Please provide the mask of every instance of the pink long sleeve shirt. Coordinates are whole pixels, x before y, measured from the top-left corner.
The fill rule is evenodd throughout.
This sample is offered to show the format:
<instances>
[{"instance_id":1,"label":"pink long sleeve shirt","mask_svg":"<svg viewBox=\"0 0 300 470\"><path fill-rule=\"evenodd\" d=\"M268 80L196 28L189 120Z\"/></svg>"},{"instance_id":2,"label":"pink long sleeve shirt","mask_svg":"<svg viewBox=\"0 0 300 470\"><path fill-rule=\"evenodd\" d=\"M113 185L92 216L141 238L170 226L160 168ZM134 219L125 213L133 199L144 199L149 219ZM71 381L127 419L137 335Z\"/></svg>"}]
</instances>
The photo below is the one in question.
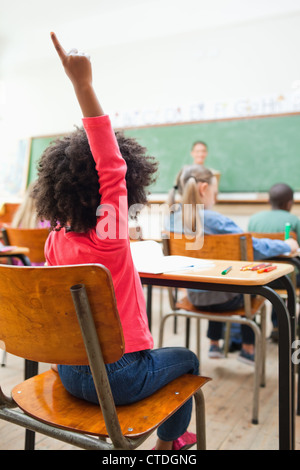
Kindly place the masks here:
<instances>
[{"instance_id":1,"label":"pink long sleeve shirt","mask_svg":"<svg viewBox=\"0 0 300 470\"><path fill-rule=\"evenodd\" d=\"M127 191L125 178L126 172L126 164L121 154L108 115L90 118L83 118L83 124L88 137L90 148L95 161L99 179L101 202L97 212L97 226L86 233L79 233L68 231L64 228L59 231L51 231L45 245L45 255L48 266L98 263L107 267L111 274L119 313L125 341L125 353L153 348L153 339L149 329L147 320L145 300L139 276L132 259L128 234L128 218Z\"/></svg>"}]
</instances>

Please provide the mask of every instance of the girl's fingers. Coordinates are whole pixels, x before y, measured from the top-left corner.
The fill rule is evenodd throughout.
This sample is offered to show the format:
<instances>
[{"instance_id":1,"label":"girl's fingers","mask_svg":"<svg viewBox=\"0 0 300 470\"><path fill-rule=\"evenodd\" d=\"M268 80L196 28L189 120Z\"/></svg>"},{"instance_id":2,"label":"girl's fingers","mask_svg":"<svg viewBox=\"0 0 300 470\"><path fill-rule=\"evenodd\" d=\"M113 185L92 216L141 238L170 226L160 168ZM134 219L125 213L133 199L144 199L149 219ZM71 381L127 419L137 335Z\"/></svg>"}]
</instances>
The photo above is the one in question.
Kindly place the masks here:
<instances>
[{"instance_id":1,"label":"girl's fingers","mask_svg":"<svg viewBox=\"0 0 300 470\"><path fill-rule=\"evenodd\" d=\"M61 45L56 36L54 32L52 32L50 33L52 41L57 52L62 62L63 61L67 55L64 49Z\"/></svg>"},{"instance_id":2,"label":"girl's fingers","mask_svg":"<svg viewBox=\"0 0 300 470\"><path fill-rule=\"evenodd\" d=\"M75 48L74 48L70 50L67 55L78 54L78 50Z\"/></svg>"}]
</instances>

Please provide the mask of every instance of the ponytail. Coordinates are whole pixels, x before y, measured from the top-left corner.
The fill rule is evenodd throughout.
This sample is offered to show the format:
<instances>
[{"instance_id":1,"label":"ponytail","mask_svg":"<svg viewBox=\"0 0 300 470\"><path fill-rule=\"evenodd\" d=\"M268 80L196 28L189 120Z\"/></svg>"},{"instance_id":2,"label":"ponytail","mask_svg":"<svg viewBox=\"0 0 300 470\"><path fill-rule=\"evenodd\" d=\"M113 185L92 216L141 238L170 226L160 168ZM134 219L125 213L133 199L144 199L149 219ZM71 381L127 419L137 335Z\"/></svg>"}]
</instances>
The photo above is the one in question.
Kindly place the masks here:
<instances>
[{"instance_id":1,"label":"ponytail","mask_svg":"<svg viewBox=\"0 0 300 470\"><path fill-rule=\"evenodd\" d=\"M182 205L182 221L185 231L195 233L200 229L199 205L202 204L197 184L198 182L194 176L190 176L184 185L181 203Z\"/></svg>"},{"instance_id":2,"label":"ponytail","mask_svg":"<svg viewBox=\"0 0 300 470\"><path fill-rule=\"evenodd\" d=\"M189 232L198 235L202 228L202 226L199 211L199 205L202 205L202 201L199 193L198 186L198 182L205 182L211 184L214 175L210 170L200 165L192 165L190 166L186 166L181 169L176 178L175 183L169 194L168 203L170 207L170 210L174 212L175 203L176 189L181 197L182 219L182 223L184 228L184 232Z\"/></svg>"}]
</instances>

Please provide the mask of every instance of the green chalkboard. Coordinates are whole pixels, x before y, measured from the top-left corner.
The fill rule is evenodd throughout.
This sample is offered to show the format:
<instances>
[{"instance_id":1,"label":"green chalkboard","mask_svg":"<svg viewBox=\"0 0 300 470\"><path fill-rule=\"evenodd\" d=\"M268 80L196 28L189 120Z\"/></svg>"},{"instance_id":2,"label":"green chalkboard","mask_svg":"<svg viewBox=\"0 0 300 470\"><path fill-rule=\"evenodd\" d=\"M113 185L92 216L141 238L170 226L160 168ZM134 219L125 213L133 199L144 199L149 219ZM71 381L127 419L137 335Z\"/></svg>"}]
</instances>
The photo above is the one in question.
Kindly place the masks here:
<instances>
[{"instance_id":1,"label":"green chalkboard","mask_svg":"<svg viewBox=\"0 0 300 470\"><path fill-rule=\"evenodd\" d=\"M62 137L61 133L60 135L45 136L33 137L30 140L30 147L29 166L28 171L27 186L31 182L35 180L37 176L37 168L38 162L44 150L48 147L51 142L59 137Z\"/></svg>"},{"instance_id":2,"label":"green chalkboard","mask_svg":"<svg viewBox=\"0 0 300 470\"><path fill-rule=\"evenodd\" d=\"M149 155L155 156L159 162L159 172L157 181L151 189L153 193L160 193L167 192L173 185L177 173L184 164L192 164L190 153L192 143L197 140L203 140L208 144L209 152L205 165L221 172L220 187L220 192L266 192L273 183L284 182L288 184L296 191L300 191L300 113L286 115L200 122L126 129L125 134L136 138L138 142L147 147ZM33 139L29 173L29 181L36 177L35 168L36 162L43 150L53 138L45 137L38 139Z\"/></svg>"}]
</instances>

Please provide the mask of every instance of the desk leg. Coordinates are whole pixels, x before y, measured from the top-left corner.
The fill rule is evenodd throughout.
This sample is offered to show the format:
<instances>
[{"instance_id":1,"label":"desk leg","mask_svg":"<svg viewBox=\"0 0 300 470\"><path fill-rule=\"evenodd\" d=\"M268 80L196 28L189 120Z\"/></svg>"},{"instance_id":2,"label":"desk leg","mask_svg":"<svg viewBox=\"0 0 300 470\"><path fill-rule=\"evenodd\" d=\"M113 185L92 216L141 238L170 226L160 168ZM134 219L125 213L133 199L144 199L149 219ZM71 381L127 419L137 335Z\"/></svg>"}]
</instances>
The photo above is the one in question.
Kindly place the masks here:
<instances>
[{"instance_id":1,"label":"desk leg","mask_svg":"<svg viewBox=\"0 0 300 470\"><path fill-rule=\"evenodd\" d=\"M33 361L25 360L25 372L24 370L25 380L26 380L38 374L38 363ZM35 432L30 430L26 429L25 434L25 442L24 449L27 450L34 450L35 446Z\"/></svg>"},{"instance_id":2,"label":"desk leg","mask_svg":"<svg viewBox=\"0 0 300 470\"><path fill-rule=\"evenodd\" d=\"M292 418L293 411L292 398L292 378L291 345L291 325L289 313L283 301L275 291L267 286L263 286L259 288L261 295L267 298L272 303L277 314L279 338L278 346L279 364L279 450L294 450L294 421ZM288 277L283 283L288 292L290 298L289 305L293 303L294 289L290 290Z\"/></svg>"},{"instance_id":3,"label":"desk leg","mask_svg":"<svg viewBox=\"0 0 300 470\"><path fill-rule=\"evenodd\" d=\"M300 379L299 381L300 375L300 369L298 364L297 371L298 380L297 391L297 415L300 415ZM300 272L300 257L296 256L298 257L291 258L287 258L286 263L291 264ZM300 338L300 334L299 336L300 330L300 316L299 314L298 325L298 329L299 333L298 334L299 340ZM282 262L282 258L280 257L275 257L274 260ZM296 318L295 319L295 329L296 327ZM297 335L295 331L295 339ZM294 378L295 379L296 377L296 373ZM295 312L295 317L296 317L296 313Z\"/></svg>"},{"instance_id":4,"label":"desk leg","mask_svg":"<svg viewBox=\"0 0 300 470\"><path fill-rule=\"evenodd\" d=\"M38 364L39 363L28 360L25 359L24 376L24 380L26 380L38 374Z\"/></svg>"},{"instance_id":5,"label":"desk leg","mask_svg":"<svg viewBox=\"0 0 300 470\"><path fill-rule=\"evenodd\" d=\"M290 279L288 276L281 278L283 288L287 290L287 297L288 295L287 305L290 317L291 329L291 343L292 345L296 338L296 297L292 281ZM291 365L291 383L292 389L291 393L292 405L292 421L293 443L293 449L295 445L295 390L296 368L294 363L292 360ZM291 354L294 352L291 348Z\"/></svg>"},{"instance_id":6,"label":"desk leg","mask_svg":"<svg viewBox=\"0 0 300 470\"><path fill-rule=\"evenodd\" d=\"M152 285L147 285L147 311L148 323L150 331L151 331L152 315Z\"/></svg>"}]
</instances>

